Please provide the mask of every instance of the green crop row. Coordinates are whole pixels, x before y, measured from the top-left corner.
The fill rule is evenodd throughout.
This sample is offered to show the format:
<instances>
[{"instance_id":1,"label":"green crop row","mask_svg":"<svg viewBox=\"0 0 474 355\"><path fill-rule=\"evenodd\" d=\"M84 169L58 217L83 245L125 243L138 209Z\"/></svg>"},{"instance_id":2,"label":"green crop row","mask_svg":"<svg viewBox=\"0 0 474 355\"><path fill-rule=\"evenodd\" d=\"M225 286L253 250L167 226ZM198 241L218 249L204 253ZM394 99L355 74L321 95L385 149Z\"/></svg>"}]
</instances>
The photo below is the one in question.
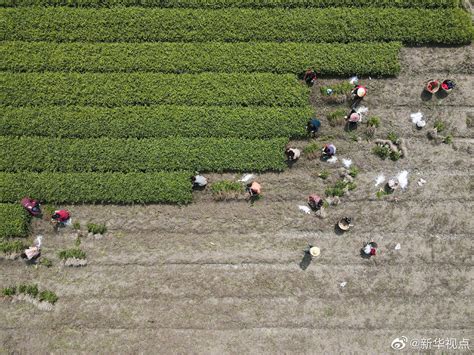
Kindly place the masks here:
<instances>
[{"instance_id":1,"label":"green crop row","mask_svg":"<svg viewBox=\"0 0 474 355\"><path fill-rule=\"evenodd\" d=\"M90 105L109 106L168 104L199 105L212 105L221 106L225 105L286 106L304 106L308 104L308 88L298 83L294 75L288 74L217 74L213 73L189 74L124 73L47 73L15 73L1 72L0 77L0 104L17 106L30 105Z\"/></svg>"},{"instance_id":2,"label":"green crop row","mask_svg":"<svg viewBox=\"0 0 474 355\"><path fill-rule=\"evenodd\" d=\"M145 71L173 73L224 72L250 72L299 73L312 66L321 75L395 75L400 71L399 54L401 43L368 43L334 44L292 43L149 43L71 43L25 42L4 42L0 48L0 69L14 71L68 71L91 72Z\"/></svg>"},{"instance_id":3,"label":"green crop row","mask_svg":"<svg viewBox=\"0 0 474 355\"><path fill-rule=\"evenodd\" d=\"M28 235L29 231L29 226L30 218L26 211L19 203L20 199L27 195L22 195L8 202L17 202L17 204L0 204L0 240L4 238L15 237L24 237Z\"/></svg>"},{"instance_id":4,"label":"green crop row","mask_svg":"<svg viewBox=\"0 0 474 355\"><path fill-rule=\"evenodd\" d=\"M83 7L103 7L126 6L158 7L167 8L209 8L213 9L233 7L250 8L288 8L303 7L307 8L314 7L339 7L343 6L354 7L406 7L429 8L446 8L457 7L461 4L459 0L208 0L204 1L200 0L3 0L1 6L7 7L22 6L60 6Z\"/></svg>"},{"instance_id":5,"label":"green crop row","mask_svg":"<svg viewBox=\"0 0 474 355\"><path fill-rule=\"evenodd\" d=\"M15 202L25 196L32 196L46 203L187 203L192 201L192 187L189 173L177 172L179 173L160 172L158 173L131 173L127 174L115 173L0 173L0 201L9 202Z\"/></svg>"},{"instance_id":6,"label":"green crop row","mask_svg":"<svg viewBox=\"0 0 474 355\"><path fill-rule=\"evenodd\" d=\"M174 171L183 170L214 171L252 171L281 170L285 168L283 151L288 139L284 138L278 138L266 140L250 140L230 138L199 138L175 137L159 139L114 139L108 138L82 139L26 137L0 137L0 171L16 172L25 171L90 172L152 172L164 170Z\"/></svg>"},{"instance_id":7,"label":"green crop row","mask_svg":"<svg viewBox=\"0 0 474 355\"><path fill-rule=\"evenodd\" d=\"M374 8L276 9L253 10L236 8L217 10L124 8L100 9L79 9L63 7L35 8L6 8L0 10L0 40L112 42L122 41L131 42L199 42L218 41L233 42L258 41L335 42L400 41L411 44L441 43L448 44L470 43L473 35L473 29L470 14L462 9L439 9L433 10L419 9Z\"/></svg>"},{"instance_id":8,"label":"green crop row","mask_svg":"<svg viewBox=\"0 0 474 355\"><path fill-rule=\"evenodd\" d=\"M75 138L96 138L100 137L121 138L161 138L175 136L192 137L264 138L281 137L294 138L307 137L306 124L314 112L309 106L301 108L237 107L164 106L135 106L115 108L64 106L34 107L1 107L2 114L0 118L0 131L3 135L18 136L37 136Z\"/></svg>"}]
</instances>

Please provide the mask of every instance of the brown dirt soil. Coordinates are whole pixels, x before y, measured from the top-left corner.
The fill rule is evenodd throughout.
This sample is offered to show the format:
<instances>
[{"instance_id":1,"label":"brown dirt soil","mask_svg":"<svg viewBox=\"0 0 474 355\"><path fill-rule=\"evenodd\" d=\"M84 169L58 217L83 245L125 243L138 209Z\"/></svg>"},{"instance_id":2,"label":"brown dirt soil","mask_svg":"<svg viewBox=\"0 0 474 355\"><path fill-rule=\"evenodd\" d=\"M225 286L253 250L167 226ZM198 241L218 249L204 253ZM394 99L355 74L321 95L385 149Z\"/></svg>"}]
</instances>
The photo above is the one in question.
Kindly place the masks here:
<instances>
[{"instance_id":1,"label":"brown dirt soil","mask_svg":"<svg viewBox=\"0 0 474 355\"><path fill-rule=\"evenodd\" d=\"M54 262L51 268L27 266L18 260L0 259L0 286L36 281L40 288L53 290L60 297L52 312L43 312L30 304L1 299L0 326L0 353L180 353L267 353L389 353L392 340L397 337L420 338L470 338L473 350L474 322L473 161L472 157L473 127L465 122L474 115L473 46L455 48L406 48L402 50L403 71L398 78L362 80L368 87L369 95L364 104L371 114L382 118L374 138L384 138L391 130L406 140L409 156L398 161L382 160L370 152L375 143L365 140L365 125L349 135L340 127L330 127L324 117L320 144L330 141L337 145L339 162L334 165L303 157L285 172L262 174L257 179L262 184L264 197L252 205L244 200L215 202L209 190L195 192L195 202L188 206L153 205L149 206L65 206L82 225L81 248L87 252L88 265L82 268L69 268L61 265L56 251L74 246L78 234L71 229L64 229L55 234L47 221L34 221L34 233L45 235L43 255ZM330 206L325 220L298 210L311 192L321 194L337 180L342 158L350 158L361 171L355 180L357 188L342 198L339 206ZM403 170L409 171L408 189L377 199L375 179L382 172L388 179ZM446 98L421 96L423 84L429 78L452 78L459 86ZM453 145L433 143L425 133L440 118L454 137ZM339 107L321 104L318 88L335 80L324 80L316 84L311 99L318 117ZM308 243L319 246L322 254L304 271L298 266ZM367 261L358 255L362 243L372 238L379 244L381 254ZM85 226L88 221L107 224L108 231L104 237L86 236ZM342 235L336 233L334 227L338 219L346 215L353 216L354 229ZM422 110L429 124L418 132L409 120L410 113ZM210 174L208 180L238 179L241 174ZM317 176L324 169L331 173L324 181ZM303 148L309 141L294 141L292 145ZM416 183L420 177L428 181L422 188Z\"/></svg>"}]
</instances>

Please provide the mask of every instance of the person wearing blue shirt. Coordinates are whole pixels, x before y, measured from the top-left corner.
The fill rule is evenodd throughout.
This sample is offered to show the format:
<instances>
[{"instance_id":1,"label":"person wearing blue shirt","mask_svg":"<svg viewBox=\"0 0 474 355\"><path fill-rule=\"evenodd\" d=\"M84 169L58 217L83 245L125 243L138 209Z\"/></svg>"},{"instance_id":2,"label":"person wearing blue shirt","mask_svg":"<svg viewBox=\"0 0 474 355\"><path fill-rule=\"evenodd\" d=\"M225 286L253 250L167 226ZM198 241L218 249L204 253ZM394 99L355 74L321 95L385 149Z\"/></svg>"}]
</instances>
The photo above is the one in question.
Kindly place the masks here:
<instances>
[{"instance_id":1,"label":"person wearing blue shirt","mask_svg":"<svg viewBox=\"0 0 474 355\"><path fill-rule=\"evenodd\" d=\"M310 135L313 136L317 133L321 125L321 124L320 120L314 118L310 120L307 125L307 129Z\"/></svg>"}]
</instances>

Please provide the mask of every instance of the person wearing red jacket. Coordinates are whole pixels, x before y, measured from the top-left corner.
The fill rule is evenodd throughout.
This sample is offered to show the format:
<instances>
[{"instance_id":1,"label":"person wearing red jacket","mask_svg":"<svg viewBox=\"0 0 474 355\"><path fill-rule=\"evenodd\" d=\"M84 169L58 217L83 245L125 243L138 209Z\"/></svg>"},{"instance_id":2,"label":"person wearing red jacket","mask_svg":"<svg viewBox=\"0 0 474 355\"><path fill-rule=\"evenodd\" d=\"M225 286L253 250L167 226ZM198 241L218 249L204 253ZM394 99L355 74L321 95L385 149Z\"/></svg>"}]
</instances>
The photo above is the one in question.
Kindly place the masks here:
<instances>
[{"instance_id":1,"label":"person wearing red jacket","mask_svg":"<svg viewBox=\"0 0 474 355\"><path fill-rule=\"evenodd\" d=\"M52 216L52 221L59 224L64 225L70 218L70 213L66 210L56 210Z\"/></svg>"}]
</instances>

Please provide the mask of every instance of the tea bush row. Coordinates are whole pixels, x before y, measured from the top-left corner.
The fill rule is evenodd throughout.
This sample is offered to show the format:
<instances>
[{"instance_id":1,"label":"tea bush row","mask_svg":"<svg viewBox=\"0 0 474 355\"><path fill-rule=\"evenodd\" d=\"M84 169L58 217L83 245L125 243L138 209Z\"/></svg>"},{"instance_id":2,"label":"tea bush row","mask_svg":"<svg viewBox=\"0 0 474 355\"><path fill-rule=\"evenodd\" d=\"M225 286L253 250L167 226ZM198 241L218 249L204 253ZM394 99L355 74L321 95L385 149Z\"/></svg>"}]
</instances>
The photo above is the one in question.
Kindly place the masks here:
<instances>
[{"instance_id":1,"label":"tea bush row","mask_svg":"<svg viewBox=\"0 0 474 355\"><path fill-rule=\"evenodd\" d=\"M2 173L0 175L0 201L7 202L15 202L27 195L32 196L46 203L180 203L189 203L192 199L192 186L190 180L190 174L185 172L173 173L168 172L150 173L131 173L127 174L117 173Z\"/></svg>"},{"instance_id":2,"label":"tea bush row","mask_svg":"<svg viewBox=\"0 0 474 355\"><path fill-rule=\"evenodd\" d=\"M0 241L5 238L16 237L26 237L29 232L29 227L30 217L24 209L19 203L20 199L25 196L22 196L18 198L10 201L11 202L17 202L17 204L0 204Z\"/></svg>"},{"instance_id":3,"label":"tea bush row","mask_svg":"<svg viewBox=\"0 0 474 355\"><path fill-rule=\"evenodd\" d=\"M89 105L110 107L132 105L172 104L212 106L238 105L251 106L275 106L290 107L307 105L309 88L298 84L294 75L288 74L283 75L258 73L259 74L220 74L212 73L190 74L124 73L56 73L52 72L40 73L17 73L1 72L0 77L0 101L5 105L21 106L28 105Z\"/></svg>"},{"instance_id":4,"label":"tea bush row","mask_svg":"<svg viewBox=\"0 0 474 355\"><path fill-rule=\"evenodd\" d=\"M400 70L399 53L402 43L352 43L348 44L332 43L212 43L71 43L27 42L13 41L3 43L0 49L1 62L0 69L14 71L67 71L90 72L144 71L170 73L231 72L253 72L298 73L312 66L321 75L397 75Z\"/></svg>"},{"instance_id":5,"label":"tea bush row","mask_svg":"<svg viewBox=\"0 0 474 355\"><path fill-rule=\"evenodd\" d=\"M277 137L297 138L307 136L306 124L313 114L313 110L308 106L300 108L258 107L212 107L163 105L159 106L136 106L113 108L77 106L21 107L3 107L0 119L0 131L3 135L20 136L34 136L84 138L108 137L113 138L159 138L175 136L190 137L266 138Z\"/></svg>"},{"instance_id":6,"label":"tea bush row","mask_svg":"<svg viewBox=\"0 0 474 355\"><path fill-rule=\"evenodd\" d=\"M233 8L216 10L194 9L153 9L141 8L81 9L62 7L26 7L0 9L0 16L3 20L0 24L0 40L76 42L207 42L211 41L234 42L258 41L333 42L401 41L407 44L459 44L470 43L473 35L473 27L469 13L460 8L453 9L375 8L346 8L342 7L318 9L266 9L258 10Z\"/></svg>"},{"instance_id":7,"label":"tea bush row","mask_svg":"<svg viewBox=\"0 0 474 355\"><path fill-rule=\"evenodd\" d=\"M1 5L5 7L24 6L60 6L83 7L95 7L134 6L172 8L210 8L215 9L231 7L250 8L288 8L303 7L307 8L314 7L365 7L369 6L378 7L409 7L432 8L445 8L458 7L460 4L459 0L355 0L208 0L204 1L200 0L4 0Z\"/></svg>"},{"instance_id":8,"label":"tea bush row","mask_svg":"<svg viewBox=\"0 0 474 355\"><path fill-rule=\"evenodd\" d=\"M184 170L199 171L265 171L269 170L280 171L285 168L283 151L288 139L284 138L278 138L266 140L250 140L230 138L187 138L177 137L158 139L114 139L108 138L82 139L29 137L0 137L0 149L3 153L0 157L0 171L13 172L29 171L74 172L153 172L165 170L172 171Z\"/></svg>"}]
</instances>

